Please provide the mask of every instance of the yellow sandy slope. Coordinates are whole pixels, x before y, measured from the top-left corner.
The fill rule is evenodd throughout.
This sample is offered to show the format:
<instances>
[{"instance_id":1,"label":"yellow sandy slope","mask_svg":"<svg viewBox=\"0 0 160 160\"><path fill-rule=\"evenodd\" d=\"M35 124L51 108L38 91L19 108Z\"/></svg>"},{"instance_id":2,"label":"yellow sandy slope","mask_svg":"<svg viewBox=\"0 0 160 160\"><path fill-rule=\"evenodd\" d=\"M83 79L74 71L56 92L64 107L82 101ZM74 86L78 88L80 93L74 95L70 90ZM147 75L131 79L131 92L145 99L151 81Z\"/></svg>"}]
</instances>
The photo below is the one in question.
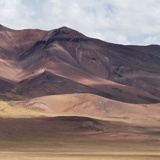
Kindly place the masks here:
<instances>
[{"instance_id":1,"label":"yellow sandy slope","mask_svg":"<svg viewBox=\"0 0 160 160\"><path fill-rule=\"evenodd\" d=\"M12 107L14 107L14 110L17 109L17 111L13 111L13 109L7 110L12 113L12 110L15 115L21 116L23 115L38 116L41 114L48 116L62 115L65 116L82 116L95 118L99 119L115 121L119 121L136 124L149 125L160 125L160 120L159 122L160 116L160 104L132 104L124 103L113 100L112 100L95 95L91 94L67 94L65 95L61 95L47 96L35 98L24 101L17 102L11 103ZM21 115L18 110L22 110Z\"/></svg>"},{"instance_id":2,"label":"yellow sandy slope","mask_svg":"<svg viewBox=\"0 0 160 160\"><path fill-rule=\"evenodd\" d=\"M0 117L3 118L19 118L24 117L22 118L31 117L37 117L44 116L51 117L49 116L53 117L58 115L54 115L53 113L44 113L37 111L35 111L23 108L15 108L11 106L6 102L2 101L0 101Z\"/></svg>"}]
</instances>

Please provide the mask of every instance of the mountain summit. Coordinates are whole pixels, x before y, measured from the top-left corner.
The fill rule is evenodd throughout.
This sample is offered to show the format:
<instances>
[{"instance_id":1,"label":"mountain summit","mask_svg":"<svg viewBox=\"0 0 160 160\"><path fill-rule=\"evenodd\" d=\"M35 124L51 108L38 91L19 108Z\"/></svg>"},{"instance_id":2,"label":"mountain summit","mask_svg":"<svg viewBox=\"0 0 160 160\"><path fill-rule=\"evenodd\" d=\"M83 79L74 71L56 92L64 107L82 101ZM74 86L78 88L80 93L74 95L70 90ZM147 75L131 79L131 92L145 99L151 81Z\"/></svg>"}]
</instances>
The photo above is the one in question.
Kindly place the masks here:
<instances>
[{"instance_id":1,"label":"mountain summit","mask_svg":"<svg viewBox=\"0 0 160 160\"><path fill-rule=\"evenodd\" d=\"M53 35L51 36L54 36L66 38L68 37L73 38L88 38L86 36L81 33L77 31L64 26L65 27L63 27L53 30Z\"/></svg>"}]
</instances>

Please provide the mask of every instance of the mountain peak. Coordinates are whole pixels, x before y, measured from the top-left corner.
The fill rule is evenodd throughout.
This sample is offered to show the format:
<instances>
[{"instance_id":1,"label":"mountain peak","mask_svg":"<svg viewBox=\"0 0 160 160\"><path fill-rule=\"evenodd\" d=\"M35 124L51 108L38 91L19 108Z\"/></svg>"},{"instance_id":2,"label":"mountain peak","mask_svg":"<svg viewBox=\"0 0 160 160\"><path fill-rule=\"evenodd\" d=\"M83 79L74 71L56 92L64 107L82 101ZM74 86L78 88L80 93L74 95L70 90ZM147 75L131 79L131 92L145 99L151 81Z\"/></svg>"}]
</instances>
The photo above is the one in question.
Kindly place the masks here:
<instances>
[{"instance_id":1,"label":"mountain peak","mask_svg":"<svg viewBox=\"0 0 160 160\"><path fill-rule=\"evenodd\" d=\"M86 36L79 32L73 29L69 28L65 26L62 27L54 30L53 29L53 33L52 36L57 37L63 37L61 36L65 37L78 38L88 38Z\"/></svg>"}]
</instances>

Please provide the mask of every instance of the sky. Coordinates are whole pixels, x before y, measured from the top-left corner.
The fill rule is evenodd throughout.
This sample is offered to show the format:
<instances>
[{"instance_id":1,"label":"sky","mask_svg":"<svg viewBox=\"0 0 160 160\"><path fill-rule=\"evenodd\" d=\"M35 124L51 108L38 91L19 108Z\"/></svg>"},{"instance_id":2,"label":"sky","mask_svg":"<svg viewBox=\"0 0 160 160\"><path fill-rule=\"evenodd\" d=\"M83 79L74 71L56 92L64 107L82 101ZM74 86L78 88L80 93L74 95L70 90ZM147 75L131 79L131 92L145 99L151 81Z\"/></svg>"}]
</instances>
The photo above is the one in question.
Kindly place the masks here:
<instances>
[{"instance_id":1,"label":"sky","mask_svg":"<svg viewBox=\"0 0 160 160\"><path fill-rule=\"evenodd\" d=\"M0 24L10 28L17 29L24 29L29 28L38 29L49 30L57 28L64 26L74 29L90 37L97 38L109 42L123 44L147 45L152 44L160 44L160 0L0 0Z\"/></svg>"}]
</instances>

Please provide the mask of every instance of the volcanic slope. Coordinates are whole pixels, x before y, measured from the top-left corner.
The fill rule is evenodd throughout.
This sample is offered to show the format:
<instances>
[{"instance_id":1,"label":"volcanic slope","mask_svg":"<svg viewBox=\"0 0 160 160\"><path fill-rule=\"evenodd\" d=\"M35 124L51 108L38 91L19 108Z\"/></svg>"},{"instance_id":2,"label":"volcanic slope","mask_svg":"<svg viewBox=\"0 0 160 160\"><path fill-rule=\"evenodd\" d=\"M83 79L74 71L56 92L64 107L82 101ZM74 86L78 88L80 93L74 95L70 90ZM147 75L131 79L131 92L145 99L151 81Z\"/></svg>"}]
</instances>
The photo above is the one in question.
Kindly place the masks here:
<instances>
[{"instance_id":1,"label":"volcanic slope","mask_svg":"<svg viewBox=\"0 0 160 160\"><path fill-rule=\"evenodd\" d=\"M1 26L0 31L0 41L2 42L0 45L1 65L0 73L1 78L9 79L16 82L6 93L6 97L9 95L8 99L12 99L19 97L20 94L25 95L25 98L55 94L76 93L92 93L115 100L131 103L156 103L160 102L160 80L159 82L160 75L159 66L160 58L158 54L160 46L146 46L142 47L134 46L128 46L113 44L90 38L74 30L64 27L50 31L34 30L14 30ZM44 75L48 73L52 80L55 75L63 79L67 79L67 88L63 89L58 87L61 84L57 84L57 88L59 88L59 92L55 91L55 85L48 85L48 80ZM44 89L35 88L35 95L31 93L32 86L36 84L36 76L39 84L46 87L47 92L41 93ZM10 73L9 75L4 74L4 69ZM75 91L70 91L74 84ZM86 88L81 90L78 86L82 86ZM28 88L27 93L25 85ZM8 64L7 68L5 64Z\"/></svg>"}]
</instances>

